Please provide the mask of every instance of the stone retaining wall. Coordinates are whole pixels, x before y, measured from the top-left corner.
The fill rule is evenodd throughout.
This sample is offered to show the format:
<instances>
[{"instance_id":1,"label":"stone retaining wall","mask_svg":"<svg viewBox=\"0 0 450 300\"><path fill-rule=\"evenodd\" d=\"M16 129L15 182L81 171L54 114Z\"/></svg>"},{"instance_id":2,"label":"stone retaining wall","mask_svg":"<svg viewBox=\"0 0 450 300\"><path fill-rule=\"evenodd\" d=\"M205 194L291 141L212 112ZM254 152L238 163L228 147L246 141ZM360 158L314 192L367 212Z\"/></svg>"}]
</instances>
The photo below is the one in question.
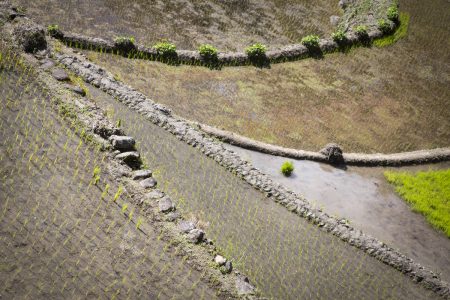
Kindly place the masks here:
<instances>
[{"instance_id":1,"label":"stone retaining wall","mask_svg":"<svg viewBox=\"0 0 450 300\"><path fill-rule=\"evenodd\" d=\"M423 164L450 160L450 147L442 148L409 152L387 154L343 153L343 159L342 163L347 165L368 166L401 166L415 164ZM234 133L222 130L203 124L197 124L201 130L223 141L243 148L273 155L302 160L310 160L327 163L332 163L327 156L319 152L291 149L264 143L247 138Z\"/></svg>"},{"instance_id":2,"label":"stone retaining wall","mask_svg":"<svg viewBox=\"0 0 450 300\"><path fill-rule=\"evenodd\" d=\"M167 130L179 139L196 148L221 165L241 178L255 188L266 194L268 198L286 207L289 211L307 219L324 230L338 237L342 240L362 250L386 264L391 266L402 272L416 282L433 291L445 298L450 299L450 285L442 280L435 274L394 249L372 237L365 234L360 230L350 227L345 220L339 220L332 217L318 208L313 208L305 198L272 181L268 176L242 159L234 152L226 149L219 143L182 118L172 115L169 109L154 102L138 91L114 79L113 75L87 60L84 56L72 53L65 54L53 53L53 57L62 64L80 76L88 83L94 85L144 116L151 122Z\"/></svg>"}]
</instances>

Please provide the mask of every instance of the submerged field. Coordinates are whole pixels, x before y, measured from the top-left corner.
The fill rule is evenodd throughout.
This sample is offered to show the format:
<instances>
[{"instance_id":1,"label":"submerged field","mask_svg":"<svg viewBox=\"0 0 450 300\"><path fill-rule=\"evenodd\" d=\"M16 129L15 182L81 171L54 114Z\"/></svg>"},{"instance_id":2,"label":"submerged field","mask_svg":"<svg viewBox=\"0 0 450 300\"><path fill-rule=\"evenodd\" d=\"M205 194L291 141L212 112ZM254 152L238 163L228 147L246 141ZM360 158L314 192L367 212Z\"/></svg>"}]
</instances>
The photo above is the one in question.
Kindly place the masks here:
<instances>
[{"instance_id":1,"label":"submerged field","mask_svg":"<svg viewBox=\"0 0 450 300\"><path fill-rule=\"evenodd\" d=\"M52 1L48 0L33 1L21 0L13 1L28 7L29 14L45 25L52 24L59 24L62 29L94 36L113 38L120 35L133 35L139 42L150 46L161 39L167 39L173 42L181 49L196 49L201 43L210 43L222 50L242 50L247 46L256 42L262 42L275 47L299 41L303 36L313 33L323 35L331 33L333 29L329 19L331 15L337 15L341 14L337 1L321 0L296 0L292 1L280 0L261 1L255 0L221 0L205 1L184 0L166 1L160 0L144 1L104 0L85 1L63 0Z\"/></svg>"},{"instance_id":2,"label":"submerged field","mask_svg":"<svg viewBox=\"0 0 450 300\"><path fill-rule=\"evenodd\" d=\"M418 289L413 282L400 273L322 230L305 220L291 213L221 167L214 161L179 140L163 129L155 125L136 112L100 91L91 89L92 96L99 106L103 107L115 122L120 121L124 129L139 140L138 148L148 165L153 169L162 189L172 195L176 195L177 205L184 213L199 221L226 255L233 258L235 264L253 279L261 290L264 296L275 299L332 298L350 299L373 298L421 298L432 297L426 291Z\"/></svg>"},{"instance_id":3,"label":"submerged field","mask_svg":"<svg viewBox=\"0 0 450 300\"><path fill-rule=\"evenodd\" d=\"M443 0L425 3L405 0L400 2L401 9L410 15L409 33L406 38L387 48L358 48L347 54L331 54L320 60L311 59L274 65L269 69L260 69L252 67L225 68L221 70L210 70L203 67L181 66L170 66L156 62L133 60L107 54L89 53L89 57L100 64L123 80L146 94L155 101L166 104L181 116L238 133L251 138L288 147L312 150L317 150L330 141L337 142L348 152L395 152L448 146L450 139L450 62L448 38L450 30L445 24L450 23L449 4Z\"/></svg>"},{"instance_id":4,"label":"submerged field","mask_svg":"<svg viewBox=\"0 0 450 300\"><path fill-rule=\"evenodd\" d=\"M0 92L2 96L0 106L0 228L0 297L25 299L122 298L207 299L216 298L216 291L208 287L202 278L202 273L189 267L171 248L169 244L160 239L160 233L144 219L140 218L141 208L133 205L127 193L123 193L118 200L113 200L119 186L104 173L104 154L78 137L72 128L56 114L49 96L33 78L33 70L20 65L20 60L13 58L13 54L0 52ZM94 184L93 175L96 169L100 170L98 183ZM128 208L124 210L122 204L127 204ZM137 227L138 217L142 223Z\"/></svg>"}]
</instances>

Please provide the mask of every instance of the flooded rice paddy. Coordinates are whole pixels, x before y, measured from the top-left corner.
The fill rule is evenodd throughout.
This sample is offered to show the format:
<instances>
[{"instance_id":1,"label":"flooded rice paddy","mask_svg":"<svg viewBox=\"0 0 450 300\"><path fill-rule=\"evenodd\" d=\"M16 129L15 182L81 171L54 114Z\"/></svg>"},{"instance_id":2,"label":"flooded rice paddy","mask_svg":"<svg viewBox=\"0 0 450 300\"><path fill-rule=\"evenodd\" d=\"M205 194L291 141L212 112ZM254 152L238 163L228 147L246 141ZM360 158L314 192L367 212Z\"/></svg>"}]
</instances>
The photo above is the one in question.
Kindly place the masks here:
<instances>
[{"instance_id":1,"label":"flooded rice paddy","mask_svg":"<svg viewBox=\"0 0 450 300\"><path fill-rule=\"evenodd\" d=\"M118 201L112 200L119 187L104 173L103 154L77 137L71 127L54 112L49 96L33 79L33 71L19 66L18 60L5 64L7 54L0 52L0 100L0 283L0 298L11 299L53 299L96 298L207 299L216 298L216 291L209 288L203 280L200 272L192 269L160 238L154 228L144 219L138 231L136 224L141 209L134 206L127 195L123 194ZM100 177L97 185L93 184L93 174L96 167L100 168ZM124 213L119 203L129 203L127 212L134 211L134 218L128 213Z\"/></svg>"},{"instance_id":2,"label":"flooded rice paddy","mask_svg":"<svg viewBox=\"0 0 450 300\"><path fill-rule=\"evenodd\" d=\"M30 15L44 25L59 24L61 29L97 37L112 38L123 35L135 36L138 42L149 46L162 39L167 39L174 43L181 49L196 49L200 44L209 43L222 50L241 50L256 41L276 46L297 42L304 36L313 33L323 35L331 33L333 29L329 16L341 14L337 1L321 0L296 0L292 1L280 0L261 1L255 0L215 0L211 1L177 0L126 1L122 0L42 0L38 1L16 0L14 2L27 6Z\"/></svg>"},{"instance_id":3,"label":"flooded rice paddy","mask_svg":"<svg viewBox=\"0 0 450 300\"><path fill-rule=\"evenodd\" d=\"M434 271L441 274L443 280L450 281L450 241L445 234L434 229L421 214L414 213L406 202L396 195L393 187L388 184L383 175L387 168L372 168L350 167L346 170L340 169L324 164L308 161L293 160L261 153L225 144L226 148L234 151L264 173L270 175L273 180L304 196L315 206L323 209L331 215L349 220L351 225L375 237L421 264L429 267ZM388 168L398 171L411 171L450 168L450 163L442 163L434 165L397 168ZM281 174L280 167L285 160L293 161L295 170L291 177L286 177Z\"/></svg>"},{"instance_id":4,"label":"flooded rice paddy","mask_svg":"<svg viewBox=\"0 0 450 300\"><path fill-rule=\"evenodd\" d=\"M147 120L142 116L99 90L91 89L92 97L116 121L120 120L125 131L136 138L139 150L148 165L152 168L161 188L172 196L183 213L192 216L203 224L208 234L229 258L254 281L266 297L277 299L322 298L328 299L394 298L405 299L410 297L419 298L433 297L429 292L416 285L404 275L320 229L275 203L198 151Z\"/></svg>"}]
</instances>

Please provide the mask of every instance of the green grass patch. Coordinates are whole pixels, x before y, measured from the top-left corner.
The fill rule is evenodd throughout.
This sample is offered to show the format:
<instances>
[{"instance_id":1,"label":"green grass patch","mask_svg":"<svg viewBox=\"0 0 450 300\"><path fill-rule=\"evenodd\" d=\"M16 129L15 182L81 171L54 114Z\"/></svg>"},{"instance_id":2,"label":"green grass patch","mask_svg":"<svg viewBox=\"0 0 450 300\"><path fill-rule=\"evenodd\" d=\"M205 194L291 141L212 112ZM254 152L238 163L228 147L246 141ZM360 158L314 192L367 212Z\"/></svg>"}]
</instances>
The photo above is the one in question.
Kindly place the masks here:
<instances>
[{"instance_id":1,"label":"green grass patch","mask_svg":"<svg viewBox=\"0 0 450 300\"><path fill-rule=\"evenodd\" d=\"M415 174L400 172L394 172L388 171L384 173L387 181L396 187L396 192L410 204L414 212L418 212L424 215L429 223L441 230L450 238L450 169L446 170L419 172Z\"/></svg>"},{"instance_id":2,"label":"green grass patch","mask_svg":"<svg viewBox=\"0 0 450 300\"><path fill-rule=\"evenodd\" d=\"M399 40L403 38L407 35L408 28L410 19L410 15L406 13L402 12L400 14L399 21L399 25L393 34L386 36L383 37L375 40L373 43L376 47L384 47L389 46L395 43Z\"/></svg>"}]
</instances>

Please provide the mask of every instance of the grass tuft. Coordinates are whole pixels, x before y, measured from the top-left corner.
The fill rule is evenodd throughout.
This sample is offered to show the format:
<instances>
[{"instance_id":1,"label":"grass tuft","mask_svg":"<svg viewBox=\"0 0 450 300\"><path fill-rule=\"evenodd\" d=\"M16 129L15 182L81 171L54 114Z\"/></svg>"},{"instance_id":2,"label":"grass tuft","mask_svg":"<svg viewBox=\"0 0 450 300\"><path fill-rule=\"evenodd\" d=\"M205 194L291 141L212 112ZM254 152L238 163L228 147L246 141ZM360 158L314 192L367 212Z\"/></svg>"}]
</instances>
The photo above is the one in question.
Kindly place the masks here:
<instances>
[{"instance_id":1,"label":"grass tuft","mask_svg":"<svg viewBox=\"0 0 450 300\"><path fill-rule=\"evenodd\" d=\"M436 228L442 230L450 239L450 169L446 170L419 172L414 174L403 172L394 172L388 171L384 173L387 181L396 187L396 192L410 204L414 212L418 212L424 215L428 222L432 224Z\"/></svg>"},{"instance_id":2,"label":"grass tuft","mask_svg":"<svg viewBox=\"0 0 450 300\"><path fill-rule=\"evenodd\" d=\"M291 176L292 172L294 171L294 167L293 163L289 161L286 161L282 164L281 169L281 173L287 177Z\"/></svg>"},{"instance_id":3,"label":"grass tuft","mask_svg":"<svg viewBox=\"0 0 450 300\"><path fill-rule=\"evenodd\" d=\"M386 36L383 37L375 40L373 43L376 47L384 47L389 46L395 43L399 40L403 38L407 35L410 18L409 14L402 12L400 14L399 21L399 25L393 34Z\"/></svg>"}]
</instances>

